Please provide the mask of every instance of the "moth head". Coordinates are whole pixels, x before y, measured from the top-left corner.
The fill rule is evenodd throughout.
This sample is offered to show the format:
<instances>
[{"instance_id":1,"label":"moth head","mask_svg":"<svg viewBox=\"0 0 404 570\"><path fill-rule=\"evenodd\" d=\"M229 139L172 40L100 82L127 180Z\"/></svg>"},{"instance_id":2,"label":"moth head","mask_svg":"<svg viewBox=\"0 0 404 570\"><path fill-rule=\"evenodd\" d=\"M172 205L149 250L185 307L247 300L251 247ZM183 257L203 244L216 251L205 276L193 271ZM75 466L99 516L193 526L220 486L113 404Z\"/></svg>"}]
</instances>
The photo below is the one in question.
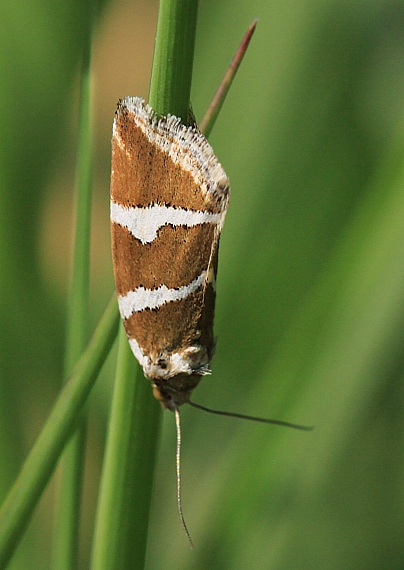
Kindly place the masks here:
<instances>
[{"instance_id":1,"label":"moth head","mask_svg":"<svg viewBox=\"0 0 404 570\"><path fill-rule=\"evenodd\" d=\"M153 395L160 403L164 409L168 409L171 411L175 411L181 405L188 402L194 388L198 385L202 375L193 374L191 375L185 374L178 374L168 379L154 379L152 384L153 386Z\"/></svg>"}]
</instances>

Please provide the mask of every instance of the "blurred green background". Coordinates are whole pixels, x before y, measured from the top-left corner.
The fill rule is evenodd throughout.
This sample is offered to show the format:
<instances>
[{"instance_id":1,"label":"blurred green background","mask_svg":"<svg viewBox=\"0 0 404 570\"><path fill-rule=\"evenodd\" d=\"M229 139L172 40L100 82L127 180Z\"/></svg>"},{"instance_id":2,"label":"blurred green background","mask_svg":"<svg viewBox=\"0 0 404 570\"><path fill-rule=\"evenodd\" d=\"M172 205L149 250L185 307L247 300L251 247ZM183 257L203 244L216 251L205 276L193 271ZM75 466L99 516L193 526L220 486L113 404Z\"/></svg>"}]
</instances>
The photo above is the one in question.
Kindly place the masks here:
<instances>
[{"instance_id":1,"label":"blurred green background","mask_svg":"<svg viewBox=\"0 0 404 570\"><path fill-rule=\"evenodd\" d=\"M196 117L201 118L244 32L254 17L259 17L258 28L210 139L232 182L232 199L221 243L216 321L217 347L212 376L205 378L195 394L194 401L213 407L314 425L315 432L305 433L212 416L183 408L183 508L196 548L190 551L176 512L174 416L166 411L154 495L147 564L148 570L188 568L293 570L404 569L404 411L404 3L392 0L310 0L306 1L224 0L220 2L200 2L192 101ZM79 59L88 27L88 6L78 0L17 0L0 5L0 392L0 491L4 497L49 411L61 385L66 295L70 269ZM119 1L102 4L94 45L93 82L95 156L92 259L91 322L95 325L113 287L109 245L109 183L111 126L117 99L127 95L147 96L158 4L155 0ZM114 364L110 358L89 403L90 418L82 526L81 567L87 569ZM9 568L49 569L54 490L50 485Z\"/></svg>"}]
</instances>

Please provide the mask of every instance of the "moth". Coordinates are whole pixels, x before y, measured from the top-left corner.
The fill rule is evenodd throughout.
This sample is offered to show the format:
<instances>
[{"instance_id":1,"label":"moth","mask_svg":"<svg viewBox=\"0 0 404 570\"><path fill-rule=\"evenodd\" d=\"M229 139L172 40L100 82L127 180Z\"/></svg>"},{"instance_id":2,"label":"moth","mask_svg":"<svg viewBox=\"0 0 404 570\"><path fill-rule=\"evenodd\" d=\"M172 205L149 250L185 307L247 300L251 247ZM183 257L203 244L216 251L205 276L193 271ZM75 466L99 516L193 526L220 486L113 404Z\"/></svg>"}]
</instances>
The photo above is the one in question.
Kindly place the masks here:
<instances>
[{"instance_id":1,"label":"moth","mask_svg":"<svg viewBox=\"0 0 404 570\"><path fill-rule=\"evenodd\" d=\"M229 181L211 146L195 126L186 126L175 116L159 117L142 99L129 97L119 102L114 121L112 144L111 212L112 254L119 308L132 351L142 367L145 375L152 382L154 394L164 408L174 410L187 401L203 375L210 374L209 364L214 353L215 344L213 332L219 240L229 202L230 192Z\"/></svg>"},{"instance_id":2,"label":"moth","mask_svg":"<svg viewBox=\"0 0 404 570\"><path fill-rule=\"evenodd\" d=\"M192 402L190 396L203 376L210 373L210 364L215 348L213 329L219 242L230 198L229 180L210 145L195 125L186 126L175 116L159 116L139 97L128 97L118 103L113 126L111 188L111 228L113 264L119 309L130 345L146 376L152 383L154 395L164 408L175 412L177 431L177 503L182 524L192 548L192 541L182 514L180 462L181 438L179 406L186 403L208 412L305 430L311 428L282 421L213 410Z\"/></svg>"}]
</instances>

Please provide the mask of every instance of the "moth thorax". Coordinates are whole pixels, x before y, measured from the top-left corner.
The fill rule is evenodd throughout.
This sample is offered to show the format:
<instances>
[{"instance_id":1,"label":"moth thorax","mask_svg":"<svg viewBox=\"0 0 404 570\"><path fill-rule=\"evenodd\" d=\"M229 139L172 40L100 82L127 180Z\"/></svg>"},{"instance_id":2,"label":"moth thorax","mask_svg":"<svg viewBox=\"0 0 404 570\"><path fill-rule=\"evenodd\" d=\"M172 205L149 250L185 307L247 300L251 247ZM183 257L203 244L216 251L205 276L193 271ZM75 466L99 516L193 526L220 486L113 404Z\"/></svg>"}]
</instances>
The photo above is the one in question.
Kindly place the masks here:
<instances>
[{"instance_id":1,"label":"moth thorax","mask_svg":"<svg viewBox=\"0 0 404 570\"><path fill-rule=\"evenodd\" d=\"M161 404L164 409L168 409L174 411L181 405L188 402L194 388L198 385L202 375L196 374L189 375L187 374L179 374L167 379L153 379L153 395Z\"/></svg>"}]
</instances>

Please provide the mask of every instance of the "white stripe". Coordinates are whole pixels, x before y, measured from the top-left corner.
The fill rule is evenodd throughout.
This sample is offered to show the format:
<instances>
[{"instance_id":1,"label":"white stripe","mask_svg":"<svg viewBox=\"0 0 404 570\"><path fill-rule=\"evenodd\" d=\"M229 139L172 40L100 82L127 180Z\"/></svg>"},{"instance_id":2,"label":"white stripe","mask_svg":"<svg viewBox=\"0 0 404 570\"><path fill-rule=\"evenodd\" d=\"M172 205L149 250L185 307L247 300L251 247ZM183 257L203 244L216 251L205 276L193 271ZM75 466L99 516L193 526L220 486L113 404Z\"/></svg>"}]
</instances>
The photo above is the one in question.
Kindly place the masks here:
<instances>
[{"instance_id":1,"label":"white stripe","mask_svg":"<svg viewBox=\"0 0 404 570\"><path fill-rule=\"evenodd\" d=\"M137 341L133 338L128 338L128 341L132 351L137 360L144 370L145 370L148 365L149 361L149 360L144 354Z\"/></svg>"},{"instance_id":2,"label":"white stripe","mask_svg":"<svg viewBox=\"0 0 404 570\"><path fill-rule=\"evenodd\" d=\"M177 208L155 205L143 208L127 208L111 201L111 221L112 221L128 229L130 233L144 244L154 241L157 237L157 233L160 228L166 225L191 227L197 225L207 223L216 224L220 222L222 214L211 213L200 211L194 211L181 208Z\"/></svg>"},{"instance_id":3,"label":"white stripe","mask_svg":"<svg viewBox=\"0 0 404 570\"><path fill-rule=\"evenodd\" d=\"M184 299L201 287L206 282L212 282L213 274L213 270L211 269L208 271L203 271L197 278L187 285L171 289L163 285L155 289L147 289L140 287L133 291L129 291L126 295L118 297L118 303L121 315L123 319L129 318L133 313L142 311L145 309L155 309L169 302L178 301Z\"/></svg>"}]
</instances>

